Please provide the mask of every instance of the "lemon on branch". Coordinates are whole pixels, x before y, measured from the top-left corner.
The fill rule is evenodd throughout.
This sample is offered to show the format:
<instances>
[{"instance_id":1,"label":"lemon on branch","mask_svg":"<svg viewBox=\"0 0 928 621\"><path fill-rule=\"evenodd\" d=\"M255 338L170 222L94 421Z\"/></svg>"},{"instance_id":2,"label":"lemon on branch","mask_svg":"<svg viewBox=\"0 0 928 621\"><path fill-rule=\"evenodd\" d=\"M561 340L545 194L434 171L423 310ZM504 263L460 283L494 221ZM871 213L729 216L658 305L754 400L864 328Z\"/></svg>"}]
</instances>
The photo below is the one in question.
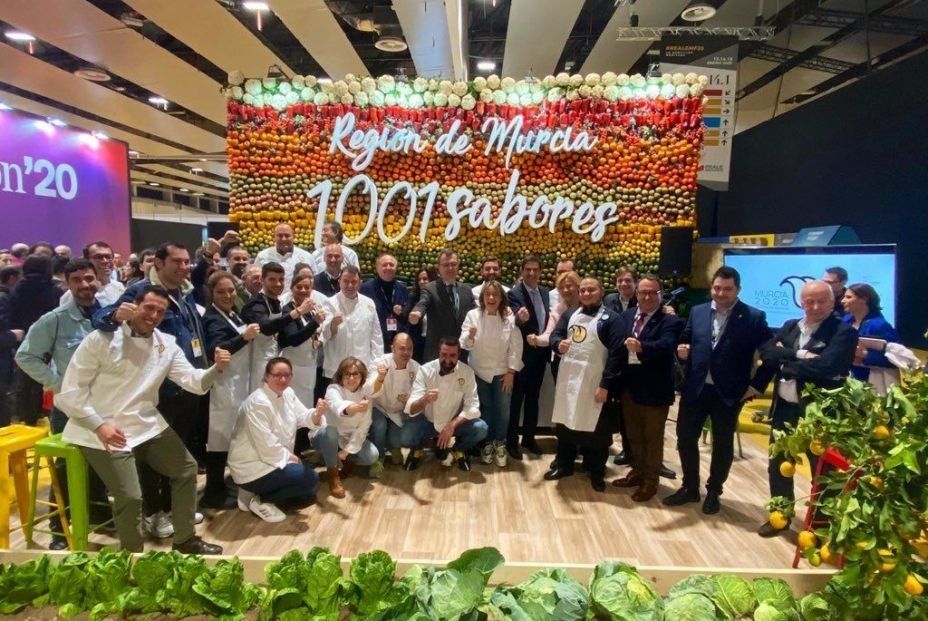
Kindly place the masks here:
<instances>
[{"instance_id":1,"label":"lemon on branch","mask_svg":"<svg viewBox=\"0 0 928 621\"><path fill-rule=\"evenodd\" d=\"M783 512L779 511L774 511L769 514L768 521L772 527L778 530L783 530L789 525L789 521Z\"/></svg>"},{"instance_id":2,"label":"lemon on branch","mask_svg":"<svg viewBox=\"0 0 928 621\"><path fill-rule=\"evenodd\" d=\"M795 463L790 461L785 461L780 464L779 469L780 474L787 478L792 478L795 474L796 470Z\"/></svg>"},{"instance_id":3,"label":"lemon on branch","mask_svg":"<svg viewBox=\"0 0 928 621\"><path fill-rule=\"evenodd\" d=\"M911 596L916 596L920 595L924 592L924 588L918 578L911 574L909 574L903 586L904 591Z\"/></svg>"}]
</instances>

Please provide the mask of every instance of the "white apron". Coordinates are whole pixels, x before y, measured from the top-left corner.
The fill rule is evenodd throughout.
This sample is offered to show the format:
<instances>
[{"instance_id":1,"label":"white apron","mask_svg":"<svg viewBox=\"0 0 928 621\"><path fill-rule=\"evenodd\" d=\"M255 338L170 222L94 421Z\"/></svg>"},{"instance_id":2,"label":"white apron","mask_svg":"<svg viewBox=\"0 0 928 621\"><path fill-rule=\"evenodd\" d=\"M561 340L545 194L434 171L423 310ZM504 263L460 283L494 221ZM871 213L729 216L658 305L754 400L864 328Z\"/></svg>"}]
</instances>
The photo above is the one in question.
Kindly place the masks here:
<instances>
[{"instance_id":1,"label":"white apron","mask_svg":"<svg viewBox=\"0 0 928 621\"><path fill-rule=\"evenodd\" d=\"M218 374L210 392L209 423L207 445L207 452L228 452L232 431L238 416L239 408L249 395L249 379L252 357L252 343L248 343L232 355L230 363L222 373ZM245 331L246 325L236 326L225 314L220 312L227 321L241 334Z\"/></svg>"},{"instance_id":2,"label":"white apron","mask_svg":"<svg viewBox=\"0 0 928 621\"><path fill-rule=\"evenodd\" d=\"M315 338L311 337L297 347L285 347L280 351L280 355L287 358L291 362L293 375L291 386L300 401L308 408L314 407L314 392L318 363L317 350L314 346ZM295 321L305 328L307 321L303 316Z\"/></svg>"},{"instance_id":3,"label":"white apron","mask_svg":"<svg viewBox=\"0 0 928 621\"><path fill-rule=\"evenodd\" d=\"M269 336L259 333L254 340L251 348L252 352L251 357L251 374L249 384L249 394L263 385L264 381L265 366L270 359L279 355L279 351L276 334ZM270 306L265 299L269 314L269 319L276 319L280 317L282 313L275 313L271 312Z\"/></svg>"},{"instance_id":4,"label":"white apron","mask_svg":"<svg viewBox=\"0 0 928 621\"><path fill-rule=\"evenodd\" d=\"M606 363L608 351L599 338L596 327L605 307L601 307L595 316L586 315L579 310L574 313L568 323L568 337L570 344L568 351L561 359L555 391L552 422L562 424L573 431L590 432L595 431L603 405L595 401L595 394L599 386Z\"/></svg>"}]
</instances>

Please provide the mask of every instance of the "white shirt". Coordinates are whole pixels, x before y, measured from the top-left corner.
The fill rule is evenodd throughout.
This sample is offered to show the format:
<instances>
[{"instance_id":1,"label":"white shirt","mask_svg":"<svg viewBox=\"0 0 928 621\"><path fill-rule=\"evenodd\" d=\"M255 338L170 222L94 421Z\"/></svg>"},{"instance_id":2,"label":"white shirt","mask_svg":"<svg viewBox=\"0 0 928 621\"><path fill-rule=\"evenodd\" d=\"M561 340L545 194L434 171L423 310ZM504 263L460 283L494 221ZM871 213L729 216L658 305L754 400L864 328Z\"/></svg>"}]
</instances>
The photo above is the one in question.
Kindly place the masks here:
<instances>
[{"instance_id":1,"label":"white shirt","mask_svg":"<svg viewBox=\"0 0 928 621\"><path fill-rule=\"evenodd\" d=\"M553 313L558 306L560 299L560 293L556 287L552 287L549 292L549 313Z\"/></svg>"},{"instance_id":2,"label":"white shirt","mask_svg":"<svg viewBox=\"0 0 928 621\"><path fill-rule=\"evenodd\" d=\"M711 321L711 347L714 349L727 325L733 306L723 311L717 308L716 302L712 300L711 305L710 319ZM707 371L705 384L714 384L711 374L711 369Z\"/></svg>"},{"instance_id":3,"label":"white shirt","mask_svg":"<svg viewBox=\"0 0 928 621\"><path fill-rule=\"evenodd\" d=\"M305 250L295 246L291 252L281 256L274 245L261 251L255 257L254 264L260 267L269 262L277 262L283 266L285 273L285 288L289 289L293 274L294 266L298 263L302 263L311 264L311 254Z\"/></svg>"},{"instance_id":4,"label":"white shirt","mask_svg":"<svg viewBox=\"0 0 928 621\"><path fill-rule=\"evenodd\" d=\"M522 360L523 346L522 334L515 324L514 314L510 313L504 319L497 315L489 315L480 308L469 310L462 325L460 340L463 348L471 351L468 362L478 377L487 383L492 382L495 377L504 374L509 370L518 371L524 367ZM477 326L476 338L471 339L469 335L470 326Z\"/></svg>"},{"instance_id":5,"label":"white shirt","mask_svg":"<svg viewBox=\"0 0 928 621\"><path fill-rule=\"evenodd\" d=\"M467 364L459 361L453 371L443 376L440 375L440 361L436 359L421 366L417 374L405 411L412 416L424 414L439 433L453 418L459 415L467 419L475 419L480 418L479 400L476 387L475 374ZM411 413L411 404L423 397L429 389L438 389L439 395L435 402L426 405L425 409L417 414Z\"/></svg>"},{"instance_id":6,"label":"white shirt","mask_svg":"<svg viewBox=\"0 0 928 621\"><path fill-rule=\"evenodd\" d=\"M372 403L364 411L350 415L345 413L346 408L361 401L366 398L371 400L374 395L373 383L376 378L376 371L369 369L368 382L353 392L333 382L327 387L325 399L330 409L334 412L338 435L339 448L344 450L351 454L355 454L360 451L367 437L372 421Z\"/></svg>"},{"instance_id":7,"label":"white shirt","mask_svg":"<svg viewBox=\"0 0 928 621\"><path fill-rule=\"evenodd\" d=\"M486 283L481 283L472 287L472 292L475 302L478 300L483 288ZM510 291L510 287L503 285L502 286L504 293L508 293ZM508 300L503 300L503 303L508 303Z\"/></svg>"},{"instance_id":8,"label":"white shirt","mask_svg":"<svg viewBox=\"0 0 928 621\"><path fill-rule=\"evenodd\" d=\"M398 369L392 353L382 356L373 362L370 371L376 374L378 366L382 364L388 368L380 393L374 398L374 406L384 413L390 420L398 426L402 426L404 409L420 367L419 363L411 359L406 364L405 369Z\"/></svg>"},{"instance_id":9,"label":"white shirt","mask_svg":"<svg viewBox=\"0 0 928 621\"><path fill-rule=\"evenodd\" d=\"M322 273L326 267L324 257L325 246L317 249L310 254L310 259L309 263L314 275ZM359 259L357 253L351 248L341 243L343 257L342 266L352 265L360 269Z\"/></svg>"},{"instance_id":10,"label":"white shirt","mask_svg":"<svg viewBox=\"0 0 928 621\"><path fill-rule=\"evenodd\" d=\"M103 423L109 423L122 431L126 438L126 445L122 450L128 451L160 434L168 426L157 409L159 388L165 379L170 379L188 392L205 395L216 376L215 366L205 370L195 369L188 361L173 337L156 329L150 337L133 337L129 327L124 322L113 332L94 331L83 340L75 352L65 373L60 393L55 396L55 405L69 417L62 438L74 444L97 449L105 449L94 431Z\"/></svg>"},{"instance_id":11,"label":"white shirt","mask_svg":"<svg viewBox=\"0 0 928 621\"><path fill-rule=\"evenodd\" d=\"M112 280L104 284L100 283L94 298L100 303L101 307L105 307L116 303L125 290L125 286L121 282ZM67 305L73 298L71 291L67 289L62 296L59 303L59 307Z\"/></svg>"},{"instance_id":12,"label":"white shirt","mask_svg":"<svg viewBox=\"0 0 928 621\"><path fill-rule=\"evenodd\" d=\"M322 336L324 343L324 356L323 373L325 377L332 378L341 361L350 356L358 357L369 368L372 361L383 354L383 338L374 300L362 294L358 294L356 298L350 299L344 293L340 292L324 301L323 306L326 317L322 327ZM343 318L333 338L331 324L335 314L341 314Z\"/></svg>"},{"instance_id":13,"label":"white shirt","mask_svg":"<svg viewBox=\"0 0 928 621\"><path fill-rule=\"evenodd\" d=\"M318 428L311 420L317 410L307 408L297 397L292 388L288 387L281 395L277 395L267 384L263 384L242 403L232 435L228 456L228 463L233 481L238 484L251 482L273 471L284 468L290 461L298 428L304 427L314 430L326 427L325 416Z\"/></svg>"}]
</instances>

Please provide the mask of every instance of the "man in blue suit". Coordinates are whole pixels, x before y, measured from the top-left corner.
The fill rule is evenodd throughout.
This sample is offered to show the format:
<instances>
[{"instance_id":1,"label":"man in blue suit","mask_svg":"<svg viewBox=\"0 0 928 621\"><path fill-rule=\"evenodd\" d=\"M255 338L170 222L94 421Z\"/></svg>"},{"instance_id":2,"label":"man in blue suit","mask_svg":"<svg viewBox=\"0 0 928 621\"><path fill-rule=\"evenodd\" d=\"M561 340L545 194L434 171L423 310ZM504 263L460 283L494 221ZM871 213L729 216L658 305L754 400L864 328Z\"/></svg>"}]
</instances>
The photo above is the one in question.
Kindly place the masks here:
<instances>
[{"instance_id":1,"label":"man in blue suit","mask_svg":"<svg viewBox=\"0 0 928 621\"><path fill-rule=\"evenodd\" d=\"M374 300L384 342L385 353L390 353L394 337L399 333L408 331L408 327L405 319L402 315L402 309L408 298L408 291L406 285L396 279L397 261L395 257L387 253L383 253L375 260L376 277L365 281L360 288L360 293Z\"/></svg>"},{"instance_id":2,"label":"man in blue suit","mask_svg":"<svg viewBox=\"0 0 928 621\"><path fill-rule=\"evenodd\" d=\"M665 505L676 506L700 500L700 461L698 443L705 421L711 419L712 435L712 455L706 496L702 510L707 515L718 513L723 486L728 476L734 455L733 443L742 404L762 391L769 378L757 377L752 384L755 351L771 337L764 312L739 301L740 275L734 268L723 266L715 272L711 286L711 302L695 306L691 311L677 348L677 356L687 364L685 380L682 387L677 426L678 449L683 469L683 485L678 491L662 500Z\"/></svg>"}]
</instances>

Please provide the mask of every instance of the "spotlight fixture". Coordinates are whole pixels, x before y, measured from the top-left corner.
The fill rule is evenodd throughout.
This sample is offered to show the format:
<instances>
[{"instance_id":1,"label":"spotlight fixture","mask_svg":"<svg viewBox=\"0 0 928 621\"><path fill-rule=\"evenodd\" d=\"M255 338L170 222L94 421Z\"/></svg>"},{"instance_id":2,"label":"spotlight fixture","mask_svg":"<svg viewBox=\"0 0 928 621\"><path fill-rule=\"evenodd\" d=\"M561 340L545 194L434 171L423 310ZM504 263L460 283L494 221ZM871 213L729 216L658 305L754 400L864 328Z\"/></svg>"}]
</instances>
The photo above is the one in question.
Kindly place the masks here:
<instances>
[{"instance_id":1,"label":"spotlight fixture","mask_svg":"<svg viewBox=\"0 0 928 621\"><path fill-rule=\"evenodd\" d=\"M481 71L493 71L496 67L496 63L491 60L482 60L477 63L477 69Z\"/></svg>"},{"instance_id":2,"label":"spotlight fixture","mask_svg":"<svg viewBox=\"0 0 928 621\"><path fill-rule=\"evenodd\" d=\"M58 127L63 127L67 126L67 123L57 118L49 118L48 121L51 125Z\"/></svg>"},{"instance_id":3,"label":"spotlight fixture","mask_svg":"<svg viewBox=\"0 0 928 621\"><path fill-rule=\"evenodd\" d=\"M191 172L195 174L201 173L203 172L203 168L198 167L194 167L190 169Z\"/></svg>"},{"instance_id":4,"label":"spotlight fixture","mask_svg":"<svg viewBox=\"0 0 928 621\"><path fill-rule=\"evenodd\" d=\"M98 131L93 131L91 134L93 137L99 140L108 140L109 138L105 133Z\"/></svg>"},{"instance_id":5,"label":"spotlight fixture","mask_svg":"<svg viewBox=\"0 0 928 621\"><path fill-rule=\"evenodd\" d=\"M681 19L691 22L700 22L709 19L715 15L717 10L713 4L704 0L692 0L681 13Z\"/></svg>"},{"instance_id":6,"label":"spotlight fixture","mask_svg":"<svg viewBox=\"0 0 928 621\"><path fill-rule=\"evenodd\" d=\"M9 39L18 42L33 42L37 39L32 35L22 31L13 30L9 30L5 32L5 36Z\"/></svg>"},{"instance_id":7,"label":"spotlight fixture","mask_svg":"<svg viewBox=\"0 0 928 621\"><path fill-rule=\"evenodd\" d=\"M134 158L139 156L139 152L135 150L130 150L128 151L128 155L130 158Z\"/></svg>"},{"instance_id":8,"label":"spotlight fixture","mask_svg":"<svg viewBox=\"0 0 928 621\"><path fill-rule=\"evenodd\" d=\"M264 13L271 11L267 3L262 1L252 1L246 0L241 4L244 9L255 13L257 30L260 31L263 29L263 25L262 21Z\"/></svg>"},{"instance_id":9,"label":"spotlight fixture","mask_svg":"<svg viewBox=\"0 0 928 621\"><path fill-rule=\"evenodd\" d=\"M160 96L151 96L148 98L148 102L156 106L162 107L163 109L167 110L169 102L167 99Z\"/></svg>"},{"instance_id":10,"label":"spotlight fixture","mask_svg":"<svg viewBox=\"0 0 928 621\"><path fill-rule=\"evenodd\" d=\"M80 77L89 81L98 82L108 82L111 80L111 76L105 71L99 68L92 66L88 66L77 69L73 73L75 76Z\"/></svg>"},{"instance_id":11,"label":"spotlight fixture","mask_svg":"<svg viewBox=\"0 0 928 621\"><path fill-rule=\"evenodd\" d=\"M6 111L11 110L14 108L13 107L3 102L0 102L0 111Z\"/></svg>"},{"instance_id":12,"label":"spotlight fixture","mask_svg":"<svg viewBox=\"0 0 928 621\"><path fill-rule=\"evenodd\" d=\"M397 53L402 52L408 49L408 46L404 39L400 36L389 34L385 34L378 37L373 46L378 50L390 53Z\"/></svg>"},{"instance_id":13,"label":"spotlight fixture","mask_svg":"<svg viewBox=\"0 0 928 621\"><path fill-rule=\"evenodd\" d=\"M180 188L180 191L186 193L188 193L190 190L186 188Z\"/></svg>"},{"instance_id":14,"label":"spotlight fixture","mask_svg":"<svg viewBox=\"0 0 928 621\"><path fill-rule=\"evenodd\" d=\"M161 184L156 182L149 182L148 185L154 187L160 187Z\"/></svg>"}]
</instances>

